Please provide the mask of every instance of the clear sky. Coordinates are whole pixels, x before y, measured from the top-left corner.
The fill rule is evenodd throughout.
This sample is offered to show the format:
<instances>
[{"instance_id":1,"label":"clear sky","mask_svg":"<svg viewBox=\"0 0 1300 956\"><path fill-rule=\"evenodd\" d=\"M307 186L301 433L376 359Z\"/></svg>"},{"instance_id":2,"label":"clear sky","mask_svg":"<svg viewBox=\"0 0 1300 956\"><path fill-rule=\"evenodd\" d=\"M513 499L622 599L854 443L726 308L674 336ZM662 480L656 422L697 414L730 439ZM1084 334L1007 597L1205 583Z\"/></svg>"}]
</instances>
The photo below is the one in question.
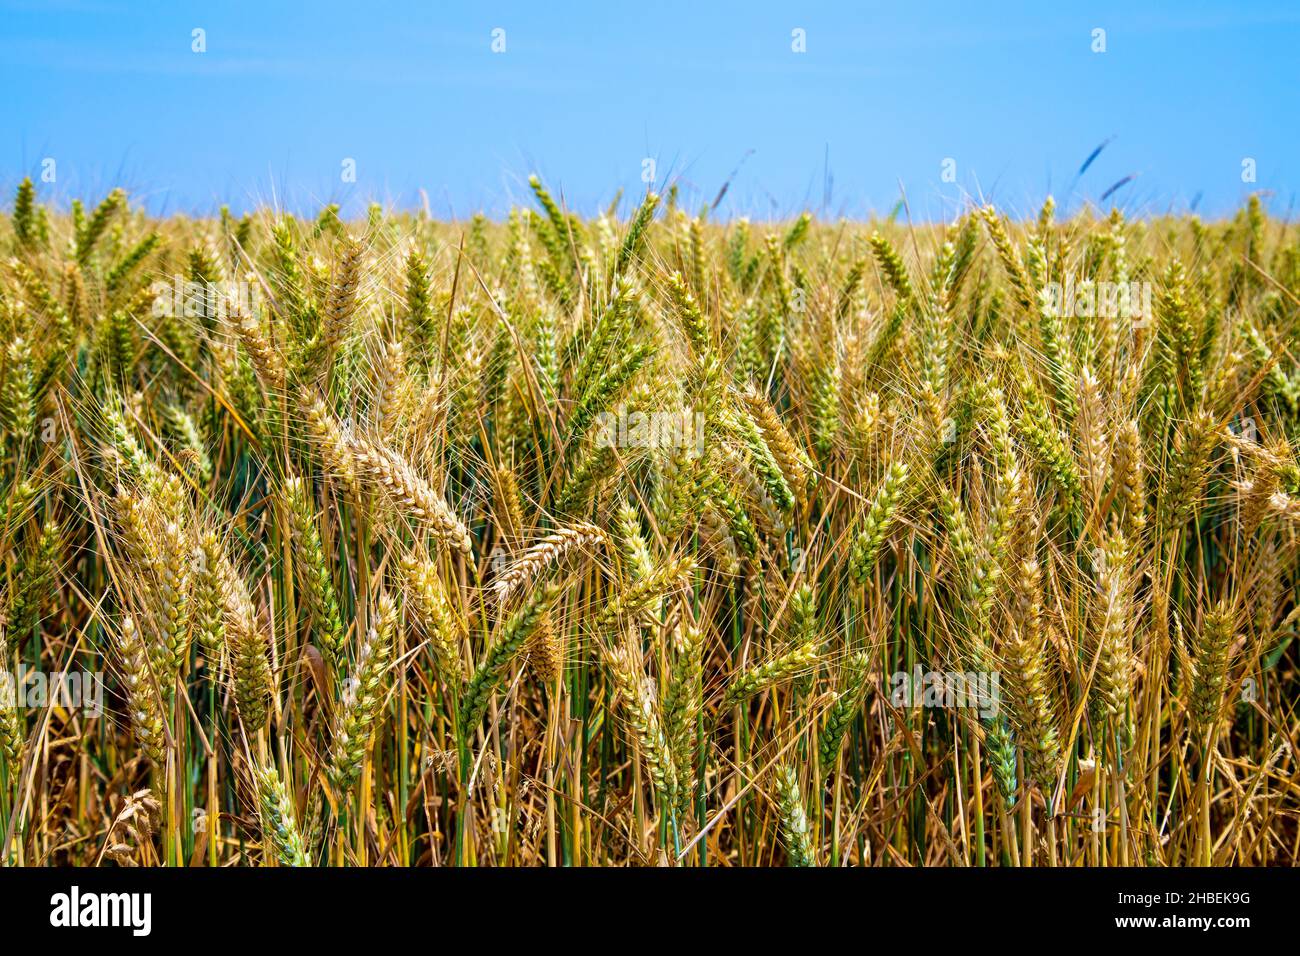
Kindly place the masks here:
<instances>
[{"instance_id":1,"label":"clear sky","mask_svg":"<svg viewBox=\"0 0 1300 956\"><path fill-rule=\"evenodd\" d=\"M458 217L481 210L496 217L527 196L527 173L537 170L570 207L585 213L644 190L645 159L654 159L655 189L675 180L691 206L712 201L736 168L718 216L786 217L802 210L857 217L890 211L904 193L914 219L949 218L968 197L990 199L1021 215L1032 211L1049 191L1069 207L1099 197L1125 176L1135 177L1105 200L1138 214L1195 208L1206 216L1224 215L1252 191L1262 191L1275 214L1289 215L1300 178L1300 6L1293 2L827 2L562 0L523 2L144 2L140 0L0 0L0 185L7 193L27 174L49 198L96 197L120 183L155 212L210 212L224 202L239 210L270 201L301 212L335 200L353 214L371 200ZM55 182L39 182L46 159L54 159ZM1081 177L1082 162L1103 141L1107 145ZM1242 182L1245 160L1253 160L1256 182ZM355 182L344 182L347 159L355 164ZM193 52L199 28L207 51Z\"/></svg>"}]
</instances>

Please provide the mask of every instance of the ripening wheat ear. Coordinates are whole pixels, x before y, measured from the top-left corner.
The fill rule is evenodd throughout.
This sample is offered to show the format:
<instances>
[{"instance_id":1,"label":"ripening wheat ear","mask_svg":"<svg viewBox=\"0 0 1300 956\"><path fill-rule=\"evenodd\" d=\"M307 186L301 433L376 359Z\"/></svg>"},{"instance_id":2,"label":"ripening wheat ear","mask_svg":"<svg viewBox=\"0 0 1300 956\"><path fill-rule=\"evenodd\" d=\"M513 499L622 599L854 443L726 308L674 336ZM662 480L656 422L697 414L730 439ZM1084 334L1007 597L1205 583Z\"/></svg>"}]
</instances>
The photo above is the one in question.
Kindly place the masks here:
<instances>
[{"instance_id":1,"label":"ripening wheat ear","mask_svg":"<svg viewBox=\"0 0 1300 956\"><path fill-rule=\"evenodd\" d=\"M744 506L728 486L721 473L714 472L699 476L701 497L705 497L725 522L732 540L746 558L752 558L758 549L758 541L753 522Z\"/></svg>"},{"instance_id":2,"label":"ripening wheat ear","mask_svg":"<svg viewBox=\"0 0 1300 956\"><path fill-rule=\"evenodd\" d=\"M101 417L107 433L108 454L121 462L123 470L145 490L151 492L157 488L161 480L161 471L138 441L122 413L121 399L116 398L104 403L100 410Z\"/></svg>"},{"instance_id":3,"label":"ripening wheat ear","mask_svg":"<svg viewBox=\"0 0 1300 956\"><path fill-rule=\"evenodd\" d=\"M1195 632L1192 639L1192 656L1189 662L1192 672L1191 691L1188 707L1193 729L1204 738L1209 738L1223 711L1224 695L1234 636L1235 614L1227 602L1221 602L1207 612L1200 629Z\"/></svg>"},{"instance_id":4,"label":"ripening wheat ear","mask_svg":"<svg viewBox=\"0 0 1300 956\"><path fill-rule=\"evenodd\" d=\"M1258 462L1251 478L1235 485L1239 492L1239 513L1243 538L1249 539L1260 529L1270 512L1283 513L1287 511L1286 496L1281 489L1289 459L1289 452L1285 442L1278 442L1266 448L1257 445L1251 448L1252 455ZM1234 436L1229 435L1237 446L1246 445Z\"/></svg>"},{"instance_id":5,"label":"ripening wheat ear","mask_svg":"<svg viewBox=\"0 0 1300 956\"><path fill-rule=\"evenodd\" d=\"M390 682L387 672L391 664L397 623L397 609L394 601L386 594L380 596L377 604L375 623L366 636L358 652L354 668L345 686L341 710L326 772L336 799L342 800L359 778Z\"/></svg>"},{"instance_id":6,"label":"ripening wheat ear","mask_svg":"<svg viewBox=\"0 0 1300 956\"><path fill-rule=\"evenodd\" d=\"M1115 439L1111 471L1111 480L1115 498L1115 507L1122 512L1122 531L1128 539L1137 540L1146 524L1146 495L1143 454L1138 422L1130 420L1123 423L1118 430Z\"/></svg>"},{"instance_id":7,"label":"ripening wheat ear","mask_svg":"<svg viewBox=\"0 0 1300 956\"><path fill-rule=\"evenodd\" d=\"M247 352L255 370L264 387L273 394L280 394L285 391L287 380L285 360L277 345L267 336L255 318L232 307L230 318L241 343Z\"/></svg>"},{"instance_id":8,"label":"ripening wheat ear","mask_svg":"<svg viewBox=\"0 0 1300 956\"><path fill-rule=\"evenodd\" d=\"M242 614L228 621L227 633L228 651L232 665L234 681L234 695L241 722L249 735L255 735L267 722L268 702L273 692L274 679L268 658L268 639L253 617Z\"/></svg>"},{"instance_id":9,"label":"ripening wheat ear","mask_svg":"<svg viewBox=\"0 0 1300 956\"><path fill-rule=\"evenodd\" d=\"M166 691L170 695L172 682L179 676L188 658L191 629L192 597L192 558L191 537L181 523L170 516L166 516L159 522L157 539L159 554L155 569L157 573L152 582L153 598L162 632L161 636L165 651L165 669L158 679L166 679Z\"/></svg>"},{"instance_id":10,"label":"ripening wheat ear","mask_svg":"<svg viewBox=\"0 0 1300 956\"><path fill-rule=\"evenodd\" d=\"M528 639L526 646L527 660L531 672L538 683L547 687L555 685L563 673L565 648L563 633L555 626L552 616L548 611L542 618Z\"/></svg>"},{"instance_id":11,"label":"ripening wheat ear","mask_svg":"<svg viewBox=\"0 0 1300 956\"><path fill-rule=\"evenodd\" d=\"M651 684L643 672L639 654L630 645L616 648L606 655L610 673L622 699L624 711L637 739L651 779L662 805L670 810L678 806L679 779L671 745L665 732L658 702L655 698Z\"/></svg>"},{"instance_id":12,"label":"ripening wheat ear","mask_svg":"<svg viewBox=\"0 0 1300 956\"><path fill-rule=\"evenodd\" d=\"M796 444L789 431L769 401L755 390L751 388L741 393L742 402L760 430L768 448L775 459L787 484L802 504L806 499L810 470L807 454Z\"/></svg>"},{"instance_id":13,"label":"ripening wheat ear","mask_svg":"<svg viewBox=\"0 0 1300 956\"><path fill-rule=\"evenodd\" d=\"M1122 722L1129 709L1135 663L1132 643L1130 549L1122 537L1114 536L1107 542L1104 559L1105 564L1099 576L1100 609L1097 636L1095 642L1096 668L1092 685L1092 702L1099 717Z\"/></svg>"},{"instance_id":14,"label":"ripening wheat ear","mask_svg":"<svg viewBox=\"0 0 1300 956\"><path fill-rule=\"evenodd\" d=\"M1034 310L1038 298L1034 292L1032 282L1025 270L1024 265L1007 232L1003 221L992 206L985 206L978 211L986 226L990 237L1020 305L1027 310Z\"/></svg>"},{"instance_id":15,"label":"ripening wheat ear","mask_svg":"<svg viewBox=\"0 0 1300 956\"><path fill-rule=\"evenodd\" d=\"M401 339L383 342L376 374L376 391L371 412L374 426L381 437L391 437L404 410L408 395L408 383L405 351Z\"/></svg>"},{"instance_id":16,"label":"ripening wheat ear","mask_svg":"<svg viewBox=\"0 0 1300 956\"><path fill-rule=\"evenodd\" d=\"M326 357L330 358L340 342L348 332L348 324L356 305L364 247L361 242L350 236L345 236L341 242L333 280L321 319L320 334Z\"/></svg>"},{"instance_id":17,"label":"ripening wheat ear","mask_svg":"<svg viewBox=\"0 0 1300 956\"><path fill-rule=\"evenodd\" d=\"M994 501L988 517L983 543L983 552L976 562L972 590L979 604L981 612L987 612L994 598L998 584L1002 581L1007 566L1013 563L1018 545L1017 533L1023 531L1027 492L1027 480L1023 470L1013 456L1008 467L998 473L995 484Z\"/></svg>"},{"instance_id":18,"label":"ripening wheat ear","mask_svg":"<svg viewBox=\"0 0 1300 956\"><path fill-rule=\"evenodd\" d=\"M615 510L615 524L617 532L615 540L623 574L633 581L644 579L654 571L654 558L642 533L640 512L627 498L620 500Z\"/></svg>"},{"instance_id":19,"label":"ripening wheat ear","mask_svg":"<svg viewBox=\"0 0 1300 956\"><path fill-rule=\"evenodd\" d=\"M1218 440L1218 429L1213 414L1202 409L1179 429L1176 436L1174 457L1160 501L1161 510L1160 537L1176 532L1189 520L1198 506L1211 465L1211 457Z\"/></svg>"},{"instance_id":20,"label":"ripening wheat ear","mask_svg":"<svg viewBox=\"0 0 1300 956\"><path fill-rule=\"evenodd\" d=\"M700 737L697 725L703 706L703 673L704 635L700 629L690 624L675 629L673 643L673 661L662 703L665 731L675 767L681 776L683 808L689 803L695 784L694 773L697 761Z\"/></svg>"},{"instance_id":21,"label":"ripening wheat ear","mask_svg":"<svg viewBox=\"0 0 1300 956\"><path fill-rule=\"evenodd\" d=\"M243 578L223 554L218 559L225 614L226 652L231 663L235 705L246 734L252 739L265 724L267 717L267 705L274 692L274 678L268 657L270 637L262 629Z\"/></svg>"},{"instance_id":22,"label":"ripening wheat ear","mask_svg":"<svg viewBox=\"0 0 1300 956\"><path fill-rule=\"evenodd\" d=\"M389 449L353 434L347 443L355 472L368 477L382 489L390 501L402 515L411 517L431 530L438 540L452 549L468 555L472 548L469 531L438 493L421 477L407 461Z\"/></svg>"},{"instance_id":23,"label":"ripening wheat ear","mask_svg":"<svg viewBox=\"0 0 1300 956\"><path fill-rule=\"evenodd\" d=\"M460 680L461 664L460 641L461 629L450 603L445 586L433 562L416 554L409 554L402 559L401 568L408 612L415 620L430 643L442 679L453 687Z\"/></svg>"},{"instance_id":24,"label":"ripening wheat ear","mask_svg":"<svg viewBox=\"0 0 1300 956\"><path fill-rule=\"evenodd\" d=\"M1076 425L1081 456L1081 473L1091 506L1100 500L1105 480L1108 461L1110 457L1109 440L1100 384L1091 370L1085 366L1079 374Z\"/></svg>"},{"instance_id":25,"label":"ripening wheat ear","mask_svg":"<svg viewBox=\"0 0 1300 956\"><path fill-rule=\"evenodd\" d=\"M144 754L157 765L163 762L166 744L159 692L150 671L149 656L132 617L123 617L116 637L125 694L130 711L131 724L136 740Z\"/></svg>"},{"instance_id":26,"label":"ripening wheat ear","mask_svg":"<svg viewBox=\"0 0 1300 956\"><path fill-rule=\"evenodd\" d=\"M731 424L747 451L753 468L760 480L766 493L776 507L783 512L789 512L796 503L795 496L774 454L757 423L747 414L740 412L733 416Z\"/></svg>"},{"instance_id":27,"label":"ripening wheat ear","mask_svg":"<svg viewBox=\"0 0 1300 956\"><path fill-rule=\"evenodd\" d=\"M689 578L696 566L694 558L688 556L665 562L627 587L615 593L610 601L594 618L592 626L597 633L602 632L621 618L633 619L658 605L667 592Z\"/></svg>"},{"instance_id":28,"label":"ripening wheat ear","mask_svg":"<svg viewBox=\"0 0 1300 956\"><path fill-rule=\"evenodd\" d=\"M9 435L18 440L25 440L33 434L35 422L35 413L33 401L32 351L29 342L21 335L11 341L6 350L6 372L0 391L0 421Z\"/></svg>"},{"instance_id":29,"label":"ripening wheat ear","mask_svg":"<svg viewBox=\"0 0 1300 956\"><path fill-rule=\"evenodd\" d=\"M712 335L707 321L701 312L695 298L688 289L680 273L674 272L668 276L668 288L673 305L684 334L691 347L698 355L706 356L712 353Z\"/></svg>"},{"instance_id":30,"label":"ripening wheat ear","mask_svg":"<svg viewBox=\"0 0 1300 956\"><path fill-rule=\"evenodd\" d=\"M362 499L356 464L344 431L324 401L320 396L313 396L302 404L306 433L314 444L314 451L327 469L355 502Z\"/></svg>"},{"instance_id":31,"label":"ripening wheat ear","mask_svg":"<svg viewBox=\"0 0 1300 956\"><path fill-rule=\"evenodd\" d=\"M210 669L215 672L224 651L225 637L225 602L221 566L224 556L217 533L212 528L198 531L192 554L195 569L193 587L194 633Z\"/></svg>"},{"instance_id":32,"label":"ripening wheat ear","mask_svg":"<svg viewBox=\"0 0 1300 956\"><path fill-rule=\"evenodd\" d=\"M1031 560L1022 563L1012 582L1014 626L1003 649L1012 722L1025 753L1028 777L1039 786L1044 794L1050 794L1055 785L1061 751L1057 703L1052 681L1048 644L1042 626L1042 573L1037 561Z\"/></svg>"},{"instance_id":33,"label":"ripening wheat ear","mask_svg":"<svg viewBox=\"0 0 1300 956\"><path fill-rule=\"evenodd\" d=\"M564 528L559 529L528 549L493 582L494 597L501 606L510 600L512 595L538 579L546 571L555 567L570 555L597 548L606 542L605 534L598 528L584 521Z\"/></svg>"}]
</instances>

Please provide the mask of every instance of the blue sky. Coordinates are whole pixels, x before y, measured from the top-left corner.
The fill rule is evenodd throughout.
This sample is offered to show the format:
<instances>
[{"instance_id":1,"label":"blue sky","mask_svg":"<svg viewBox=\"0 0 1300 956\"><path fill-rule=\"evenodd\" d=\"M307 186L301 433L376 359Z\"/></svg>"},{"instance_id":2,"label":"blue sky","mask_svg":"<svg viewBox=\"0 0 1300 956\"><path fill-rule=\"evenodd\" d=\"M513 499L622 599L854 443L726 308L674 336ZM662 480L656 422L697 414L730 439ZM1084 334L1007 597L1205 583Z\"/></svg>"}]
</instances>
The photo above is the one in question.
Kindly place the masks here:
<instances>
[{"instance_id":1,"label":"blue sky","mask_svg":"<svg viewBox=\"0 0 1300 956\"><path fill-rule=\"evenodd\" d=\"M210 212L224 202L239 210L270 201L304 213L332 200L354 213L371 200L458 217L481 210L497 217L527 196L527 173L538 171L570 207L586 213L643 190L644 159L655 160L656 189L674 180L691 206L710 201L739 166L717 214L783 218L804 209L854 217L889 211L904 193L913 219L948 218L973 196L1029 214L1049 191L1070 207L1098 197L1126 175L1136 177L1106 200L1136 214L1195 208L1208 217L1227 213L1251 191L1261 190L1274 213L1289 216L1300 177L1300 89L1295 70L1300 10L1294 3L1130 3L718 2L396 3L319 0L310 4L0 0L0 186L8 192L25 174L39 180L43 159L55 159L56 182L37 184L48 198L97 197L119 183L155 212ZM1076 174L1089 152L1110 140L1083 177ZM194 29L205 30L206 53L192 52ZM805 30L806 53L792 51L794 29ZM1241 181L1246 158L1255 160L1256 183ZM1096 28L1105 29L1105 53L1092 52ZM346 159L355 161L356 183L341 178ZM496 28L504 30L505 52L491 50Z\"/></svg>"}]
</instances>

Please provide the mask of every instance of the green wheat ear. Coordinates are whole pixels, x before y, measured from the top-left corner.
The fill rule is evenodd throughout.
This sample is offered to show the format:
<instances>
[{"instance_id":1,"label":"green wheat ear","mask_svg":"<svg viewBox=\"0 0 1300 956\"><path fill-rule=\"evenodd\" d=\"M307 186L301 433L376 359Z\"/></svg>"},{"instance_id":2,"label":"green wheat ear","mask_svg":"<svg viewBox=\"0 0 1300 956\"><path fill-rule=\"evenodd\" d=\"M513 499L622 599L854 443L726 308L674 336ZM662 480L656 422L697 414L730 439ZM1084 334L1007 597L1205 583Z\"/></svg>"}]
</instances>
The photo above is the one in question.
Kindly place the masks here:
<instances>
[{"instance_id":1,"label":"green wheat ear","mask_svg":"<svg viewBox=\"0 0 1300 956\"><path fill-rule=\"evenodd\" d=\"M328 663L336 673L342 670L344 662L346 631L342 621L339 600L324 553L312 500L305 482L300 477L291 477L285 481L284 492L286 513L297 548L295 562L302 580L320 639L321 649Z\"/></svg>"},{"instance_id":2,"label":"green wheat ear","mask_svg":"<svg viewBox=\"0 0 1300 956\"><path fill-rule=\"evenodd\" d=\"M281 866L302 867L310 865L306 846L298 826L292 802L276 770L271 766L253 769L254 781L258 798L264 835Z\"/></svg>"},{"instance_id":3,"label":"green wheat ear","mask_svg":"<svg viewBox=\"0 0 1300 956\"><path fill-rule=\"evenodd\" d=\"M787 765L778 768L776 772L776 785L782 835L786 848L789 864L795 867L817 867L816 851L812 843L811 830L794 768Z\"/></svg>"},{"instance_id":4,"label":"green wheat ear","mask_svg":"<svg viewBox=\"0 0 1300 956\"><path fill-rule=\"evenodd\" d=\"M849 570L854 580L861 584L866 582L874 569L880 549L892 530L905 489L909 471L906 463L898 462L892 466L871 504L861 527L854 539L849 558Z\"/></svg>"},{"instance_id":5,"label":"green wheat ear","mask_svg":"<svg viewBox=\"0 0 1300 956\"><path fill-rule=\"evenodd\" d=\"M570 219L565 216L549 192L535 173L529 176L529 185L546 215L550 226L542 231L542 241L555 260L566 261L568 257L565 252L569 244Z\"/></svg>"},{"instance_id":6,"label":"green wheat ear","mask_svg":"<svg viewBox=\"0 0 1300 956\"><path fill-rule=\"evenodd\" d=\"M75 256L78 264L85 265L115 214L126 206L126 193L120 189L114 189L96 208L91 216L77 232L75 243Z\"/></svg>"},{"instance_id":7,"label":"green wheat ear","mask_svg":"<svg viewBox=\"0 0 1300 956\"><path fill-rule=\"evenodd\" d=\"M50 519L45 522L37 539L28 549L20 563L9 615L9 634L20 649L37 627L53 595L63 547L63 534L57 521Z\"/></svg>"},{"instance_id":8,"label":"green wheat ear","mask_svg":"<svg viewBox=\"0 0 1300 956\"><path fill-rule=\"evenodd\" d=\"M111 297L125 286L132 275L153 252L161 246L163 237L157 232L150 232L128 250L109 272L105 279L105 289Z\"/></svg>"},{"instance_id":9,"label":"green wheat ear","mask_svg":"<svg viewBox=\"0 0 1300 956\"><path fill-rule=\"evenodd\" d=\"M763 691L808 672L813 668L819 658L816 641L810 641L784 654L774 657L739 674L727 687L723 696L723 708L743 704Z\"/></svg>"},{"instance_id":10,"label":"green wheat ear","mask_svg":"<svg viewBox=\"0 0 1300 956\"><path fill-rule=\"evenodd\" d=\"M682 776L684 803L688 803L694 790L694 779L700 740L698 721L703 709L703 664L704 636L701 630L693 626L676 628L673 643L674 656L667 689L663 698L663 707L665 729L674 764Z\"/></svg>"},{"instance_id":11,"label":"green wheat ear","mask_svg":"<svg viewBox=\"0 0 1300 956\"><path fill-rule=\"evenodd\" d=\"M30 439L35 429L35 384L33 375L31 347L27 339L19 335L11 341L6 350L6 373L0 388L0 422L9 436L19 442Z\"/></svg>"},{"instance_id":12,"label":"green wheat ear","mask_svg":"<svg viewBox=\"0 0 1300 956\"><path fill-rule=\"evenodd\" d=\"M38 237L36 219L35 188L29 176L19 184L15 199L12 223L19 252L33 250Z\"/></svg>"},{"instance_id":13,"label":"green wheat ear","mask_svg":"<svg viewBox=\"0 0 1300 956\"><path fill-rule=\"evenodd\" d=\"M985 739L987 750L987 758L992 769L998 792L1005 806L1009 808L1015 804L1017 789L1017 749L1009 726L1004 718L999 717L985 727Z\"/></svg>"},{"instance_id":14,"label":"green wheat ear","mask_svg":"<svg viewBox=\"0 0 1300 956\"><path fill-rule=\"evenodd\" d=\"M803 242L807 236L812 223L811 213L803 212L788 229L782 240L783 249L791 250Z\"/></svg>"},{"instance_id":15,"label":"green wheat ear","mask_svg":"<svg viewBox=\"0 0 1300 956\"><path fill-rule=\"evenodd\" d=\"M7 771L11 779L20 772L25 744L25 722L17 705L16 690L12 681L0 678L0 753L7 762ZM12 660L8 643L3 629L0 629L0 671L7 676L11 671Z\"/></svg>"},{"instance_id":16,"label":"green wheat ear","mask_svg":"<svg viewBox=\"0 0 1300 956\"><path fill-rule=\"evenodd\" d=\"M867 689L867 676L869 661L867 654L859 652L851 656L842 666L840 679L837 686L835 699L827 713L826 720L818 740L818 755L822 772L829 777L839 758L847 730L859 712Z\"/></svg>"},{"instance_id":17,"label":"green wheat ear","mask_svg":"<svg viewBox=\"0 0 1300 956\"><path fill-rule=\"evenodd\" d=\"M459 723L462 741L469 741L486 711L491 694L502 680L507 669L521 651L530 635L543 619L545 612L552 604L560 590L557 585L549 584L542 588L535 590L530 598L508 621L478 666L460 697L459 710Z\"/></svg>"},{"instance_id":18,"label":"green wheat ear","mask_svg":"<svg viewBox=\"0 0 1300 956\"><path fill-rule=\"evenodd\" d=\"M675 310L687 339L695 351L701 355L709 355L712 350L712 337L707 321L701 312L695 298L687 288L680 272L674 272L668 276L668 285Z\"/></svg>"},{"instance_id":19,"label":"green wheat ear","mask_svg":"<svg viewBox=\"0 0 1300 956\"><path fill-rule=\"evenodd\" d=\"M915 292L906 267L897 251L889 240L877 232L873 232L869 241L878 263L901 306L909 307L915 302Z\"/></svg>"},{"instance_id":20,"label":"green wheat ear","mask_svg":"<svg viewBox=\"0 0 1300 956\"><path fill-rule=\"evenodd\" d=\"M645 240L647 231L659 203L659 196L653 192L649 192L634 216L619 252L611 278L623 275L635 257L639 254Z\"/></svg>"},{"instance_id":21,"label":"green wheat ear","mask_svg":"<svg viewBox=\"0 0 1300 956\"><path fill-rule=\"evenodd\" d=\"M734 416L733 425L746 449L752 464L773 504L783 512L789 512L794 508L796 501L794 493L765 436L757 423L750 415L742 412Z\"/></svg>"}]
</instances>

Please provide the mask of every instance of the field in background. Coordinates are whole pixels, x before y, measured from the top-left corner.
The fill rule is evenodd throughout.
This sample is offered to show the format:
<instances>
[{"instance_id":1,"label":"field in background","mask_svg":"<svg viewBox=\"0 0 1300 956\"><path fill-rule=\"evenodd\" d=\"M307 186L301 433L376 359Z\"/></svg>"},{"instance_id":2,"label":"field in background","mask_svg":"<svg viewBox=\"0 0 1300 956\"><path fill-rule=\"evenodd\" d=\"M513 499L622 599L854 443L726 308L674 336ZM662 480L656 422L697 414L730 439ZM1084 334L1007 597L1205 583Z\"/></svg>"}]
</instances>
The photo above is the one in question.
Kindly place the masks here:
<instances>
[{"instance_id":1,"label":"field in background","mask_svg":"<svg viewBox=\"0 0 1300 956\"><path fill-rule=\"evenodd\" d=\"M443 223L372 209L368 222L279 217L149 220L120 193L65 215L46 210L25 182L0 232L3 605L0 680L0 859L15 865L1291 865L1300 849L1296 648L1300 465L1300 236L1250 201L1231 222L1082 215L1017 223L975 207L947 228L811 221L715 224L654 193L594 221L570 217L535 179L536 204L501 223Z\"/></svg>"}]
</instances>

